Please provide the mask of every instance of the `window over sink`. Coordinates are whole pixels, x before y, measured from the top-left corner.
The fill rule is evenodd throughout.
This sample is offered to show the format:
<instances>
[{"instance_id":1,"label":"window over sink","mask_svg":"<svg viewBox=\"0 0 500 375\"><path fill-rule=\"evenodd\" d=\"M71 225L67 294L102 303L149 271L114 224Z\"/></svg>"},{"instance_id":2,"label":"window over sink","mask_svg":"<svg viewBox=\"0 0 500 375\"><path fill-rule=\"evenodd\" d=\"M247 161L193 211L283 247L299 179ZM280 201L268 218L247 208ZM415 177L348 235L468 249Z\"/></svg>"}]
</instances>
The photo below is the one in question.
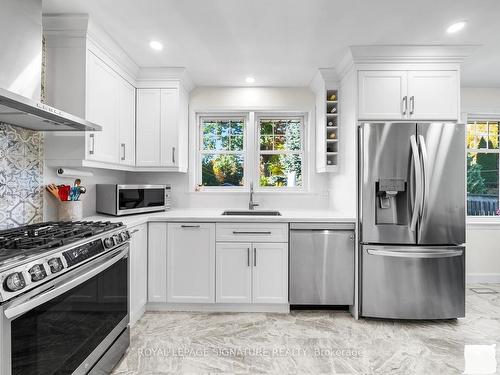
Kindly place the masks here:
<instances>
[{"instance_id":1,"label":"window over sink","mask_svg":"<svg viewBox=\"0 0 500 375\"><path fill-rule=\"evenodd\" d=\"M300 191L304 189L306 184L305 171L306 162L305 137L306 132L305 123L306 118L305 114L289 113L264 113L247 112L238 114L224 113L215 115L211 114L198 114L197 119L197 134L195 191L246 191L252 182L256 191Z\"/></svg>"}]
</instances>

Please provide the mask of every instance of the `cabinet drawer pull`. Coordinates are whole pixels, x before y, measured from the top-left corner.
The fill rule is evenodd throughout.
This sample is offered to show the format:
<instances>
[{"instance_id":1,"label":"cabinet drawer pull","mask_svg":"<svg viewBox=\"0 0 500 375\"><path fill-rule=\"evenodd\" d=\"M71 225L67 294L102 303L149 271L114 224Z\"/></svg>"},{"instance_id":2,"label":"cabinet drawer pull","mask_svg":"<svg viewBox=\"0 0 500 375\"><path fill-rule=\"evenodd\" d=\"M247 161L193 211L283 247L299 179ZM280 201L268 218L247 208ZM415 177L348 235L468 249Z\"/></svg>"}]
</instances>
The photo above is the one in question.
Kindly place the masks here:
<instances>
[{"instance_id":1,"label":"cabinet drawer pull","mask_svg":"<svg viewBox=\"0 0 500 375\"><path fill-rule=\"evenodd\" d=\"M250 248L247 248L247 267L250 267Z\"/></svg>"},{"instance_id":2,"label":"cabinet drawer pull","mask_svg":"<svg viewBox=\"0 0 500 375\"><path fill-rule=\"evenodd\" d=\"M130 232L131 235L135 233L139 232L139 229L135 229Z\"/></svg>"},{"instance_id":3,"label":"cabinet drawer pull","mask_svg":"<svg viewBox=\"0 0 500 375\"><path fill-rule=\"evenodd\" d=\"M95 141L94 134L92 133L88 136L90 137L91 145L90 150L89 148L89 153L90 155L94 155L95 149Z\"/></svg>"},{"instance_id":4,"label":"cabinet drawer pull","mask_svg":"<svg viewBox=\"0 0 500 375\"><path fill-rule=\"evenodd\" d=\"M181 228L200 228L200 225L181 225Z\"/></svg>"},{"instance_id":5,"label":"cabinet drawer pull","mask_svg":"<svg viewBox=\"0 0 500 375\"><path fill-rule=\"evenodd\" d=\"M254 267L258 266L257 265L256 249L254 246Z\"/></svg>"},{"instance_id":6,"label":"cabinet drawer pull","mask_svg":"<svg viewBox=\"0 0 500 375\"><path fill-rule=\"evenodd\" d=\"M247 235L245 234L254 235L259 235L261 234L266 235L270 235L273 233L270 231L233 231L232 233L235 235Z\"/></svg>"},{"instance_id":7,"label":"cabinet drawer pull","mask_svg":"<svg viewBox=\"0 0 500 375\"><path fill-rule=\"evenodd\" d=\"M122 151L122 155L121 159L123 162L126 158L126 147L125 143L121 143Z\"/></svg>"}]
</instances>

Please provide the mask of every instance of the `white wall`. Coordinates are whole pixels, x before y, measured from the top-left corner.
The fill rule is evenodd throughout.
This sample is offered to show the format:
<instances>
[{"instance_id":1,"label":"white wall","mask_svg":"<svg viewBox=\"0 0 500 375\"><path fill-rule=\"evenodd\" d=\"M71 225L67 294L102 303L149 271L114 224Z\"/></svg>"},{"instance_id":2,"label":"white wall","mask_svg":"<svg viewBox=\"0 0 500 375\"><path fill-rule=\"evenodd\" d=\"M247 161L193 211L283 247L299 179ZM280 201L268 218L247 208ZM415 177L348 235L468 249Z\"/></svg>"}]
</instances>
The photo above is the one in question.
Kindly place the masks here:
<instances>
[{"instance_id":1,"label":"white wall","mask_svg":"<svg viewBox=\"0 0 500 375\"><path fill-rule=\"evenodd\" d=\"M279 209L324 209L329 207L328 192L328 175L315 173L314 110L315 98L312 92L307 88L262 88L230 87L200 87L191 92L189 108L191 126L195 120L195 113L206 111L285 111L289 110L309 112L309 124L307 137L308 149L309 193L256 193L255 200L260 204L260 208ZM248 204L248 193L235 193L191 192L189 175L180 173L127 173L127 182L132 183L146 182L151 183L168 183L172 184L173 207L180 208L198 207L209 208L246 208ZM195 144L191 137L190 145Z\"/></svg>"},{"instance_id":2,"label":"white wall","mask_svg":"<svg viewBox=\"0 0 500 375\"><path fill-rule=\"evenodd\" d=\"M467 256L466 263L468 279L469 282L500 282L500 240L500 221L495 225L488 224L482 225L469 224L467 227ZM461 88L462 113L483 113L496 114L500 115L500 88Z\"/></svg>"}]
</instances>

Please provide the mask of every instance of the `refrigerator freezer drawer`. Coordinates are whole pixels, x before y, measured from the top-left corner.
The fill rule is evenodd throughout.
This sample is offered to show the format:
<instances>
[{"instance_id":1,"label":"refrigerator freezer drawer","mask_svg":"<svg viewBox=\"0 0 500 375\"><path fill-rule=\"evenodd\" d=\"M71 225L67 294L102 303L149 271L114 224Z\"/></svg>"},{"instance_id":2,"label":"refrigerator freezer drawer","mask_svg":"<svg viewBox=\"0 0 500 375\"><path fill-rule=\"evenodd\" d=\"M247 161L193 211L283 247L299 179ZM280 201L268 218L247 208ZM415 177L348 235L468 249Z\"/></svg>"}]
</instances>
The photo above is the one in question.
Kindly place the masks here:
<instances>
[{"instance_id":1,"label":"refrigerator freezer drawer","mask_svg":"<svg viewBox=\"0 0 500 375\"><path fill-rule=\"evenodd\" d=\"M362 245L361 315L367 317L403 319L451 319L465 316L465 247L461 246L453 247L410 247Z\"/></svg>"},{"instance_id":2,"label":"refrigerator freezer drawer","mask_svg":"<svg viewBox=\"0 0 500 375\"><path fill-rule=\"evenodd\" d=\"M316 228L302 229L298 230L291 228L290 235L290 304L303 305L354 305L354 230L336 230Z\"/></svg>"}]
</instances>

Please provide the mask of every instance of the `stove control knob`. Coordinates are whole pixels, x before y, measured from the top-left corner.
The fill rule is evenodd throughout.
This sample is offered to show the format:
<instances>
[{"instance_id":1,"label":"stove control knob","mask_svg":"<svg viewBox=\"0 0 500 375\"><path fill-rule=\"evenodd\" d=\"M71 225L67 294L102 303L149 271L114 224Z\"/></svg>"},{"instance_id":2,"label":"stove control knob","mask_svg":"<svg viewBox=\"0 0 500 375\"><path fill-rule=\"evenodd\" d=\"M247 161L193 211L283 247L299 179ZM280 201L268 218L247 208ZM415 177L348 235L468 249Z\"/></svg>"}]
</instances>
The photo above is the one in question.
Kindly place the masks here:
<instances>
[{"instance_id":1,"label":"stove control knob","mask_svg":"<svg viewBox=\"0 0 500 375\"><path fill-rule=\"evenodd\" d=\"M116 243L118 244L122 243L122 239L120 235L116 234L118 235L114 235L113 237Z\"/></svg>"},{"instance_id":2,"label":"stove control knob","mask_svg":"<svg viewBox=\"0 0 500 375\"><path fill-rule=\"evenodd\" d=\"M121 232L120 235L120 237L123 242L128 240L126 232Z\"/></svg>"},{"instance_id":3,"label":"stove control knob","mask_svg":"<svg viewBox=\"0 0 500 375\"><path fill-rule=\"evenodd\" d=\"M60 258L52 258L48 260L48 264L50 268L52 274L56 273L61 271L64 267Z\"/></svg>"},{"instance_id":4,"label":"stove control knob","mask_svg":"<svg viewBox=\"0 0 500 375\"><path fill-rule=\"evenodd\" d=\"M31 276L31 280L34 282L40 281L40 280L44 279L47 275L47 274L42 264L36 264L32 267L28 270L28 271Z\"/></svg>"},{"instance_id":5,"label":"stove control knob","mask_svg":"<svg viewBox=\"0 0 500 375\"><path fill-rule=\"evenodd\" d=\"M13 292L23 289L26 285L26 283L23 276L21 272L17 272L10 274L5 280L4 285L4 289L8 291Z\"/></svg>"},{"instance_id":6,"label":"stove control knob","mask_svg":"<svg viewBox=\"0 0 500 375\"><path fill-rule=\"evenodd\" d=\"M106 248L110 248L114 246L114 241L112 237L109 237L104 240L104 247Z\"/></svg>"}]
</instances>

